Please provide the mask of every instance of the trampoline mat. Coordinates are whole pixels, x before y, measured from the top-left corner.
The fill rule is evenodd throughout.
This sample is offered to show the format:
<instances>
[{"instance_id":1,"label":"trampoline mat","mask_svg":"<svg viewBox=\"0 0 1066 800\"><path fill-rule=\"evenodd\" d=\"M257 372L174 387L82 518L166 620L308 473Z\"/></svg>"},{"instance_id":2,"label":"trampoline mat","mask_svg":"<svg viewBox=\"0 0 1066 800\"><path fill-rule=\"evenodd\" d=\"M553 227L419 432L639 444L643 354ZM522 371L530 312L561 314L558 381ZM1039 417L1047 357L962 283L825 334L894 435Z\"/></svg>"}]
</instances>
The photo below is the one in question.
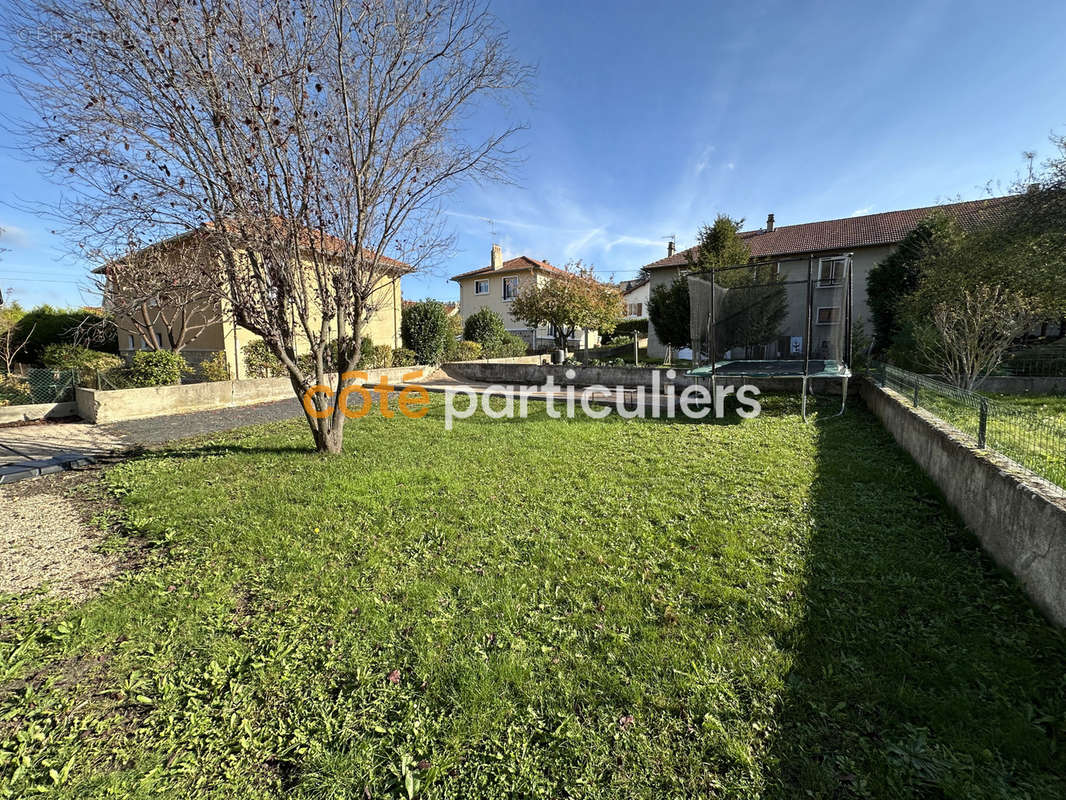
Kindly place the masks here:
<instances>
[{"instance_id":1,"label":"trampoline mat","mask_svg":"<svg viewBox=\"0 0 1066 800\"><path fill-rule=\"evenodd\" d=\"M712 373L717 376L726 376L733 375L751 377L802 377L804 373L804 360L743 360L716 362ZM811 359L808 363L807 377L824 377L833 378L850 377L850 372L844 364L834 360ZM696 377L711 377L713 368L709 365L691 370L686 374Z\"/></svg>"}]
</instances>

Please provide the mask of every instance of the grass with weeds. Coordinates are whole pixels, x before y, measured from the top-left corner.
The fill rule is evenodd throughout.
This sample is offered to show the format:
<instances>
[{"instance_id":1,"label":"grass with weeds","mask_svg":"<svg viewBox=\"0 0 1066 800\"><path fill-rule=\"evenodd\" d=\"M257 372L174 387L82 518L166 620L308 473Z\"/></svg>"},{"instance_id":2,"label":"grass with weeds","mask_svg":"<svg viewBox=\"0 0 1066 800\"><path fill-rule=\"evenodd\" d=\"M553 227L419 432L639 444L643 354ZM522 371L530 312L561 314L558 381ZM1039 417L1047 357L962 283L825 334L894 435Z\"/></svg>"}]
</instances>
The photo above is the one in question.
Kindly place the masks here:
<instances>
[{"instance_id":1,"label":"grass with weeds","mask_svg":"<svg viewBox=\"0 0 1066 800\"><path fill-rule=\"evenodd\" d=\"M112 796L366 798L643 798L851 796L1048 797L1066 795L1064 641L977 548L928 481L863 409L805 426L793 399L769 400L763 417L720 424L548 420L542 412L524 423L472 418L445 433L439 397L424 420L367 418L349 423L345 456L313 455L303 422L265 426L174 447L110 469L106 480L122 502L128 528L154 545L144 564L80 607L10 598L0 610L0 797L19 797L50 788L59 798Z\"/></svg>"},{"instance_id":2,"label":"grass with weeds","mask_svg":"<svg viewBox=\"0 0 1066 800\"><path fill-rule=\"evenodd\" d=\"M990 393L985 395L991 401L986 431L986 446L1024 466L1053 483L1066 488L1066 395L1011 395ZM926 392L921 396L921 406L975 439L978 435L980 414L973 403L960 400L949 395Z\"/></svg>"}]
</instances>

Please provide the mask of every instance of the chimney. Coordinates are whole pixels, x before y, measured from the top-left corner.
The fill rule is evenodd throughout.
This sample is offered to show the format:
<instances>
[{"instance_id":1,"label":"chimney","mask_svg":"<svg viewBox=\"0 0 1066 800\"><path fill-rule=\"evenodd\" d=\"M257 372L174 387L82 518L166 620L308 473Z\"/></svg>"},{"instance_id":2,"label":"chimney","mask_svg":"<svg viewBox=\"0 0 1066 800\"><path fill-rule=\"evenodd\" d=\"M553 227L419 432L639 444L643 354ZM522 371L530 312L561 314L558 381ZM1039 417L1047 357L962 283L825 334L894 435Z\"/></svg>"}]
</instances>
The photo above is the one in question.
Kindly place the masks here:
<instances>
[{"instance_id":1,"label":"chimney","mask_svg":"<svg viewBox=\"0 0 1066 800\"><path fill-rule=\"evenodd\" d=\"M502 266L502 247L496 244L493 244L491 250L491 266L493 270L499 270Z\"/></svg>"},{"instance_id":2,"label":"chimney","mask_svg":"<svg viewBox=\"0 0 1066 800\"><path fill-rule=\"evenodd\" d=\"M767 219L765 228L767 232L774 232L774 225L775 221L773 213L769 213Z\"/></svg>"},{"instance_id":3,"label":"chimney","mask_svg":"<svg viewBox=\"0 0 1066 800\"><path fill-rule=\"evenodd\" d=\"M667 257L673 256L675 252L675 241L672 239L668 240L667 249Z\"/></svg>"}]
</instances>

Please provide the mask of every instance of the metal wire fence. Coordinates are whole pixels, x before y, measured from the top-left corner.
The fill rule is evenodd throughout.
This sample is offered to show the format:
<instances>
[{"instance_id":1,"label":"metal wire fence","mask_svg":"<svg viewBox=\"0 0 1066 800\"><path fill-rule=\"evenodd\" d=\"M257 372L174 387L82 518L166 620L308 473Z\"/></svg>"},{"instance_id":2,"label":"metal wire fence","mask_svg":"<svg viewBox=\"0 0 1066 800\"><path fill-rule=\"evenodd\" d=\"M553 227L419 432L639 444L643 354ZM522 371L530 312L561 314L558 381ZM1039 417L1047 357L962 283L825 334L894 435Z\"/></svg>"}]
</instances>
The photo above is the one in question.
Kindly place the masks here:
<instances>
[{"instance_id":1,"label":"metal wire fence","mask_svg":"<svg viewBox=\"0 0 1066 800\"><path fill-rule=\"evenodd\" d=\"M869 375L881 386L890 388L906 397L916 407L923 408L974 439L978 447L993 450L1066 489L1066 399L1060 417L1035 415L1031 409L1012 405L1008 401L993 400L983 395L885 364L875 364Z\"/></svg>"},{"instance_id":2,"label":"metal wire fence","mask_svg":"<svg viewBox=\"0 0 1066 800\"><path fill-rule=\"evenodd\" d=\"M24 368L20 373L0 374L0 406L4 406L68 402L74 400L74 388L77 384L78 374L76 370L59 370L44 368Z\"/></svg>"},{"instance_id":3,"label":"metal wire fence","mask_svg":"<svg viewBox=\"0 0 1066 800\"><path fill-rule=\"evenodd\" d=\"M1059 377L1066 376L1066 357L1029 357L1021 356L1006 361L1001 367L1000 371L1010 376L1039 377Z\"/></svg>"}]
</instances>

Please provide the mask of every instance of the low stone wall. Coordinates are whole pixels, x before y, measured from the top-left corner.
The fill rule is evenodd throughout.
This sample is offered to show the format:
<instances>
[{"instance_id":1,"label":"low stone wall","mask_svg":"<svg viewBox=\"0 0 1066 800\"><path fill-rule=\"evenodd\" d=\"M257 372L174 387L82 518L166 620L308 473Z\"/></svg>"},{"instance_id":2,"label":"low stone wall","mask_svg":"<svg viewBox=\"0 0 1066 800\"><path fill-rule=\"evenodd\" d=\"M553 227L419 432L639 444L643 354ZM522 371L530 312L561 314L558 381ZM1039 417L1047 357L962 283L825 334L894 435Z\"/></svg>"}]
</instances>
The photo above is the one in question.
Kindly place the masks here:
<instances>
[{"instance_id":1,"label":"low stone wall","mask_svg":"<svg viewBox=\"0 0 1066 800\"><path fill-rule=\"evenodd\" d=\"M295 397L289 377L230 381L117 390L96 390L79 387L76 391L77 415L88 421L99 424L134 419L291 399ZM402 383L404 375L421 371L425 376L433 372L433 367L414 366L367 371L367 384L377 384L383 376L389 384Z\"/></svg>"},{"instance_id":2,"label":"low stone wall","mask_svg":"<svg viewBox=\"0 0 1066 800\"><path fill-rule=\"evenodd\" d=\"M78 415L76 402L61 402L59 403L0 406L0 424L69 417Z\"/></svg>"},{"instance_id":3,"label":"low stone wall","mask_svg":"<svg viewBox=\"0 0 1066 800\"><path fill-rule=\"evenodd\" d=\"M640 386L652 387L655 375L659 386L673 385L682 387L698 383L707 386L708 378L693 378L685 375L686 368L675 368L673 378L668 376L672 369L665 367L588 367L561 365L521 363L515 360L489 362L485 361L452 362L442 365L442 369L452 378L473 382L512 385L543 385L549 374L556 385L590 386L594 385L635 387ZM718 378L719 385L740 385L747 383L757 386L762 392L800 393L802 378L749 378L738 376ZM840 394L841 380L816 378L809 381L810 389L817 393ZM856 392L854 379L849 385L849 394Z\"/></svg>"},{"instance_id":4,"label":"low stone wall","mask_svg":"<svg viewBox=\"0 0 1066 800\"><path fill-rule=\"evenodd\" d=\"M900 445L926 471L995 561L1018 578L1029 597L1055 624L1066 627L1066 492L1001 456L975 447L975 441L923 410L911 407L901 395L863 380L860 391L864 401Z\"/></svg>"}]
</instances>

